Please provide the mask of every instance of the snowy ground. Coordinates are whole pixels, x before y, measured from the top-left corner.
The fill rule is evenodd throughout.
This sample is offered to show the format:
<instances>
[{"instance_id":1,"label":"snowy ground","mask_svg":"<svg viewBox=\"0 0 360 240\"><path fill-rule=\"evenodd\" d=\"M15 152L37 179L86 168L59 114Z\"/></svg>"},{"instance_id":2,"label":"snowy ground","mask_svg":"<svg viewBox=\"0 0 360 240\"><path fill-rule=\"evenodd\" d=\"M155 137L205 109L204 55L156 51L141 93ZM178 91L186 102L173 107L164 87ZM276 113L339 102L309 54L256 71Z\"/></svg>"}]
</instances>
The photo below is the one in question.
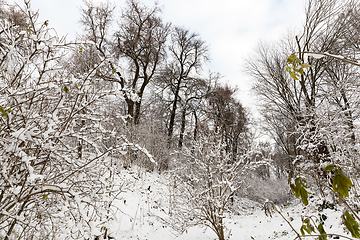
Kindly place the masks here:
<instances>
[{"instance_id":1,"label":"snowy ground","mask_svg":"<svg viewBox=\"0 0 360 240\"><path fill-rule=\"evenodd\" d=\"M107 226L110 231L110 235L116 239L163 240L171 239L184 240L208 240L217 239L215 234L211 230L198 227L189 229L186 233L179 236L162 220L167 219L168 203L168 194L167 181L164 176L135 169L131 171L123 171L124 177L135 180L133 187L122 194L123 199L116 203L120 210L116 218ZM276 239L282 240L295 239L296 235L285 221L279 214L273 213L272 218L266 216L260 204L246 199L237 199L236 204L237 210L237 214L230 215L226 220L226 225L230 232L230 240L240 239L244 240ZM301 226L301 216L313 214L304 209L296 198L294 203L289 206L279 206L282 213L298 232ZM329 218L324 223L325 231L329 232L345 234L340 223L340 217L341 213L328 210L324 210L324 214ZM315 239L317 238L311 237L305 239Z\"/></svg>"}]
</instances>

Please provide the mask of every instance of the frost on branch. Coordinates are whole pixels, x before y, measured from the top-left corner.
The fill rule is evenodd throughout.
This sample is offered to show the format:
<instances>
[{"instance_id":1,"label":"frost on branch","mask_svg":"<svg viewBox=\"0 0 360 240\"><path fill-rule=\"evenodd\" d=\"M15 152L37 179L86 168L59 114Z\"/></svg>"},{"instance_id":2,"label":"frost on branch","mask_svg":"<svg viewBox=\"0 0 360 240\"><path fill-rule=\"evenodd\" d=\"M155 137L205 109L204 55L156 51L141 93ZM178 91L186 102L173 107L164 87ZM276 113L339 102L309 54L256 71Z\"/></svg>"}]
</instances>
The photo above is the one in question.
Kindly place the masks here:
<instances>
[{"instance_id":1,"label":"frost on branch","mask_svg":"<svg viewBox=\"0 0 360 240\"><path fill-rule=\"evenodd\" d=\"M266 162L259 162L249 163L245 155L238 158L234 161L230 154L225 152L225 145L218 141L207 136L199 142L195 142L191 149L184 149L182 153L178 155L175 161L176 168L172 174L174 176L171 189L172 194L170 197L170 213L172 221L172 227L180 233L184 232L187 228L198 225L208 227L214 231L220 240L225 239L227 233L223 220L226 216L227 208L236 192L246 184L245 180L251 171L262 165L267 164Z\"/></svg>"},{"instance_id":2,"label":"frost on branch","mask_svg":"<svg viewBox=\"0 0 360 240\"><path fill-rule=\"evenodd\" d=\"M0 16L0 176L0 236L8 236L4 239L37 239L84 238L98 232L112 217L116 209L112 207L112 202L127 184L120 184L111 159L105 157L120 150L125 139L117 135L110 115L106 114L105 107L111 98L116 98L114 85L102 80L99 73L106 73L105 59L99 56L94 58L96 63L86 69L74 69L74 53L79 53L77 45L64 44L48 26L47 22L37 23L37 14L16 8L17 19ZM7 11L6 5L1 5L2 11Z\"/></svg>"}]
</instances>

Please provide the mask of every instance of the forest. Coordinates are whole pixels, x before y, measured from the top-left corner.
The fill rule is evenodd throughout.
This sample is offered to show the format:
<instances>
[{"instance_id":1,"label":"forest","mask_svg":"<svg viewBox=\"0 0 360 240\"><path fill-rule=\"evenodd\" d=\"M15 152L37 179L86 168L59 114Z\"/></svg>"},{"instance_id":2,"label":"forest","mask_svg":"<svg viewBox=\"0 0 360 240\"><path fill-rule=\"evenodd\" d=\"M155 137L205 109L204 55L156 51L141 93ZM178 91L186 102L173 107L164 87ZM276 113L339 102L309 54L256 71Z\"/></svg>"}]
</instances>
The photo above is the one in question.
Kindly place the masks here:
<instances>
[{"instance_id":1,"label":"forest","mask_svg":"<svg viewBox=\"0 0 360 240\"><path fill-rule=\"evenodd\" d=\"M289 230L271 229L272 239L360 239L360 196L358 191L360 176L359 120L360 116L360 66L358 62L360 50L360 3L355 0L305 0L303 27L272 42L261 42L246 60L244 74L251 77L260 117L256 116L238 100L238 87L224 82L220 73L204 70L211 58L208 44L199 34L187 28L163 21L161 7L144 5L140 0L128 0L123 7L109 2L96 3L86 0L79 7L79 20L83 30L74 40L59 36L48 21L39 21L40 12L32 9L30 0L25 0L23 6L8 1L0 0L0 239L159 239L149 233L139 236L145 227L172 233L165 238L210 239L201 235L208 229L213 239L241 239L241 217L267 215L260 222L281 221ZM189 235L197 227L205 230ZM252 235L250 239L266 239ZM290 209L301 209L296 214Z\"/></svg>"}]
</instances>

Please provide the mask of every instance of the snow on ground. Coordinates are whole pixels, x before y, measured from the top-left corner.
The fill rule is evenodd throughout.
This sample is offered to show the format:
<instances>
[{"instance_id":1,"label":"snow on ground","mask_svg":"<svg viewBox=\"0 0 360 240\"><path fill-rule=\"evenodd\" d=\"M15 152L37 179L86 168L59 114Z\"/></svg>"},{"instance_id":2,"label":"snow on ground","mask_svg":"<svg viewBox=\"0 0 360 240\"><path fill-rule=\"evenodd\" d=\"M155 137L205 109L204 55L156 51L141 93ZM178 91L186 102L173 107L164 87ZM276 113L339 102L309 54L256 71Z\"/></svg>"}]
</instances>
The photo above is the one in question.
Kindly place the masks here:
<instances>
[{"instance_id":1,"label":"snow on ground","mask_svg":"<svg viewBox=\"0 0 360 240\"><path fill-rule=\"evenodd\" d=\"M192 228L183 234L179 236L163 221L168 218L169 197L166 176L153 173L149 173L143 170L134 168L130 170L122 170L121 172L128 180L132 179L135 183L132 187L122 194L123 199L117 202L117 206L120 210L113 222L107 226L111 236L117 240L124 239L155 240L207 240L218 239L212 230L199 227ZM272 217L267 217L261 209L263 206L258 203L242 198L236 200L237 214L230 214L226 219L226 226L230 232L230 240L240 239L245 240L250 240L275 239L282 240L295 239L296 235L291 228L279 214L274 212ZM308 216L312 214L301 205L298 199L295 199L294 203L286 207L280 207L281 212L298 232L301 226L301 215ZM327 233L334 232L345 234L340 223L340 217L341 213L325 209L321 214L326 214L328 218L325 222L324 226ZM312 237L305 239L317 239Z\"/></svg>"}]
</instances>

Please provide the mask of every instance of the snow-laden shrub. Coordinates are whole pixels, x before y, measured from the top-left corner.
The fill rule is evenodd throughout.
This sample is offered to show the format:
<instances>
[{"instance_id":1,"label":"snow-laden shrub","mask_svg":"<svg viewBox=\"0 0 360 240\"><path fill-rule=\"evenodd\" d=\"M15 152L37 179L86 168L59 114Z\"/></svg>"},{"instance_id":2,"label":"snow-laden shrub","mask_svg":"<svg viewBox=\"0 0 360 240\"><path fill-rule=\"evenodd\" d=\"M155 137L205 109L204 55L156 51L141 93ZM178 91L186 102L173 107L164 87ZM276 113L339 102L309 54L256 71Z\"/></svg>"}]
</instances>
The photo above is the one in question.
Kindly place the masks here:
<instances>
[{"instance_id":1,"label":"snow-laden shrub","mask_svg":"<svg viewBox=\"0 0 360 240\"><path fill-rule=\"evenodd\" d=\"M105 115L102 106L117 94L113 88L95 75L100 68L109 61L108 57L101 57L87 71L81 72L72 71L69 63L74 52L80 53L86 50L86 45L65 44L48 25L48 21L40 23L37 20L38 15L32 11L27 2L25 10L17 9L22 25L11 18L5 18L6 14L0 16L0 169L0 235L6 239L77 239L99 234L101 229L106 229L106 222L110 220L115 210L111 204L126 185L114 172L111 159L106 157L109 153L127 148L132 145L114 131L112 119ZM11 11L6 5L0 5L2 12Z\"/></svg>"},{"instance_id":2,"label":"snow-laden shrub","mask_svg":"<svg viewBox=\"0 0 360 240\"><path fill-rule=\"evenodd\" d=\"M245 179L254 168L265 163L263 161L255 162L248 162L245 157L239 158L235 160L225 150L225 145L216 141L216 136L213 138L209 137L193 143L192 148L186 148L174 158L174 166L177 166L171 173L173 176L170 192L170 212L172 225L177 231L181 232L185 231L188 227L199 225L208 227L215 232L219 240L225 240L227 232L224 224L224 220L229 204L237 191L246 185Z\"/></svg>"}]
</instances>

